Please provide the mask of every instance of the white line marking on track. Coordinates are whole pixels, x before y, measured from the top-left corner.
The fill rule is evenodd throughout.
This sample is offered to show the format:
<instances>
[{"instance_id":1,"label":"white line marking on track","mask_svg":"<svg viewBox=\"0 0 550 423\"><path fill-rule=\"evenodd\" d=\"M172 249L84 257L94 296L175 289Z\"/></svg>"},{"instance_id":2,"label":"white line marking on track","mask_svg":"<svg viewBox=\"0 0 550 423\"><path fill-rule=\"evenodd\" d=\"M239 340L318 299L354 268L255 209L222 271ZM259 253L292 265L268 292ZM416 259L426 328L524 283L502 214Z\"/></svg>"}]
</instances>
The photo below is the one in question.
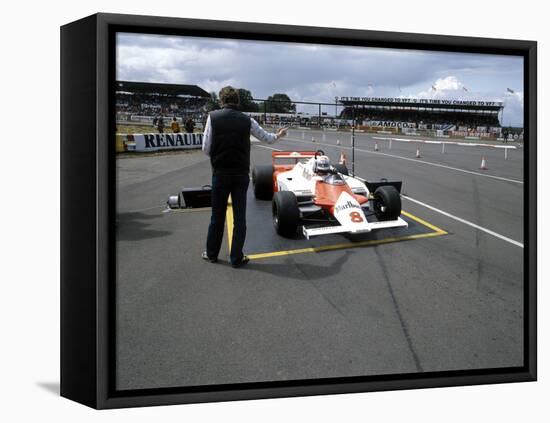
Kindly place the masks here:
<instances>
[{"instance_id":1,"label":"white line marking on track","mask_svg":"<svg viewBox=\"0 0 550 423\"><path fill-rule=\"evenodd\" d=\"M382 140L402 142L418 143L437 144L442 144L455 145L469 147L482 147L504 149L517 149L516 146L509 146L490 144L475 143L452 141L433 140L413 139L400 138L388 137L375 137L371 137L376 140Z\"/></svg>"},{"instance_id":2,"label":"white line marking on track","mask_svg":"<svg viewBox=\"0 0 550 423\"><path fill-rule=\"evenodd\" d=\"M356 151L372 154L385 156L418 163L451 170L468 174L509 182L519 184L524 184L524 181L502 177L496 176L468 170L445 165L421 160L394 155L386 153L371 151L358 148L355 148ZM323 146L339 148L349 150L353 149L351 147L347 147L334 145L323 143L316 142L316 144ZM311 144L311 141L305 141L297 139L291 139L287 138L287 140Z\"/></svg>"},{"instance_id":3,"label":"white line marking on track","mask_svg":"<svg viewBox=\"0 0 550 423\"><path fill-rule=\"evenodd\" d=\"M281 151L283 150L271 147L264 145L263 145L253 144L258 147L263 148L269 149L275 151ZM258 141L254 141L255 143Z\"/></svg>"},{"instance_id":4,"label":"white line marking on track","mask_svg":"<svg viewBox=\"0 0 550 423\"><path fill-rule=\"evenodd\" d=\"M478 225L465 219L459 217L422 202L418 200L412 198L405 195L401 195L401 197L443 215L457 221L472 227L476 229L484 232L495 237L524 249L524 244L493 231Z\"/></svg>"}]
</instances>

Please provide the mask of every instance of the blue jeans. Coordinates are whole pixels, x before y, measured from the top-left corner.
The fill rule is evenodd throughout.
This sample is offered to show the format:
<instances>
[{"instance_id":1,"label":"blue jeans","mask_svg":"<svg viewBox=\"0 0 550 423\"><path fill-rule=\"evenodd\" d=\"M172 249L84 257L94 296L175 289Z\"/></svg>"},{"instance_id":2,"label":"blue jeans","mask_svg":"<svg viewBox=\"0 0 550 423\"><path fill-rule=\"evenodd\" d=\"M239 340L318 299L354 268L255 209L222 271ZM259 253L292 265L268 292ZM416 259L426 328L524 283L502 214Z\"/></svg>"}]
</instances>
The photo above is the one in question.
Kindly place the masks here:
<instances>
[{"instance_id":1,"label":"blue jeans","mask_svg":"<svg viewBox=\"0 0 550 423\"><path fill-rule=\"evenodd\" d=\"M210 224L208 230L206 251L209 258L217 258L222 244L229 193L231 193L234 222L230 256L230 260L232 264L239 263L243 257L243 248L246 236L246 212L247 192L249 184L249 174L243 175L214 174L212 177L212 214Z\"/></svg>"}]
</instances>

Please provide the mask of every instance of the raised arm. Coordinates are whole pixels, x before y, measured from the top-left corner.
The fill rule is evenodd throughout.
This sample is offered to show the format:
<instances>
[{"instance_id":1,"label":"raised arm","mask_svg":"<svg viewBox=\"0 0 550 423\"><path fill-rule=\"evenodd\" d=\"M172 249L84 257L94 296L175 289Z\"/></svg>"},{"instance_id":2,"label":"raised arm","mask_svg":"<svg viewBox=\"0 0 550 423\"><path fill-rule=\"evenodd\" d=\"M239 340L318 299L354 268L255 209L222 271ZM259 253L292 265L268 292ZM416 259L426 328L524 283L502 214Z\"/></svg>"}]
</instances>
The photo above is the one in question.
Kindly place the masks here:
<instances>
[{"instance_id":1,"label":"raised arm","mask_svg":"<svg viewBox=\"0 0 550 423\"><path fill-rule=\"evenodd\" d=\"M251 134L259 140L270 144L274 142L278 139L286 136L286 129L284 128L279 129L276 133L271 133L264 130L258 123L255 119L251 118Z\"/></svg>"},{"instance_id":2,"label":"raised arm","mask_svg":"<svg viewBox=\"0 0 550 423\"><path fill-rule=\"evenodd\" d=\"M208 116L203 133L202 149L205 154L209 156L210 156L211 140L211 125L210 116Z\"/></svg>"}]
</instances>

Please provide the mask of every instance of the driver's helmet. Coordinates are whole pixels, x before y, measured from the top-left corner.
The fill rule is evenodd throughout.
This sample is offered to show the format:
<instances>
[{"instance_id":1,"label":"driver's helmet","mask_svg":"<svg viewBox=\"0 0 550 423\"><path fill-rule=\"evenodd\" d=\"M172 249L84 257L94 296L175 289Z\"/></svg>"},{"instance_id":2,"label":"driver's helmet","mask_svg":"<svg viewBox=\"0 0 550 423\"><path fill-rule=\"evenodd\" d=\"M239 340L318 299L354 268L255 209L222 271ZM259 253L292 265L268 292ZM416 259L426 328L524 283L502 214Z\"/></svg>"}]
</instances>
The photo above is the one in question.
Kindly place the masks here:
<instances>
[{"instance_id":1,"label":"driver's helmet","mask_svg":"<svg viewBox=\"0 0 550 423\"><path fill-rule=\"evenodd\" d=\"M331 167L329 157L322 155L324 156L318 156L316 159L316 165L315 169L317 173L321 174L325 174L329 172Z\"/></svg>"}]
</instances>

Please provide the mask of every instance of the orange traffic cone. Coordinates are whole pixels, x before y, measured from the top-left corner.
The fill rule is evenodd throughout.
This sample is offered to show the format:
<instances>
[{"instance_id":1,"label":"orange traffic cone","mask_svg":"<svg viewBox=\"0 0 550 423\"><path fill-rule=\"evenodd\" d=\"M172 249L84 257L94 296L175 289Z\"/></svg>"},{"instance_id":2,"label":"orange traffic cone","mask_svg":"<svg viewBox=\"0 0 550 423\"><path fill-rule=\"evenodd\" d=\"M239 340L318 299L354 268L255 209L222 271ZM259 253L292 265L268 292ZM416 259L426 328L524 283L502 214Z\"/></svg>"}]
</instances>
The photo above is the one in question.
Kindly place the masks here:
<instances>
[{"instance_id":1,"label":"orange traffic cone","mask_svg":"<svg viewBox=\"0 0 550 423\"><path fill-rule=\"evenodd\" d=\"M486 170L488 169L486 164L486 160L484 156L483 155L481 162L480 169L482 170Z\"/></svg>"},{"instance_id":2,"label":"orange traffic cone","mask_svg":"<svg viewBox=\"0 0 550 423\"><path fill-rule=\"evenodd\" d=\"M419 147L417 147L416 153L415 157L417 158L421 158L420 151Z\"/></svg>"}]
</instances>

